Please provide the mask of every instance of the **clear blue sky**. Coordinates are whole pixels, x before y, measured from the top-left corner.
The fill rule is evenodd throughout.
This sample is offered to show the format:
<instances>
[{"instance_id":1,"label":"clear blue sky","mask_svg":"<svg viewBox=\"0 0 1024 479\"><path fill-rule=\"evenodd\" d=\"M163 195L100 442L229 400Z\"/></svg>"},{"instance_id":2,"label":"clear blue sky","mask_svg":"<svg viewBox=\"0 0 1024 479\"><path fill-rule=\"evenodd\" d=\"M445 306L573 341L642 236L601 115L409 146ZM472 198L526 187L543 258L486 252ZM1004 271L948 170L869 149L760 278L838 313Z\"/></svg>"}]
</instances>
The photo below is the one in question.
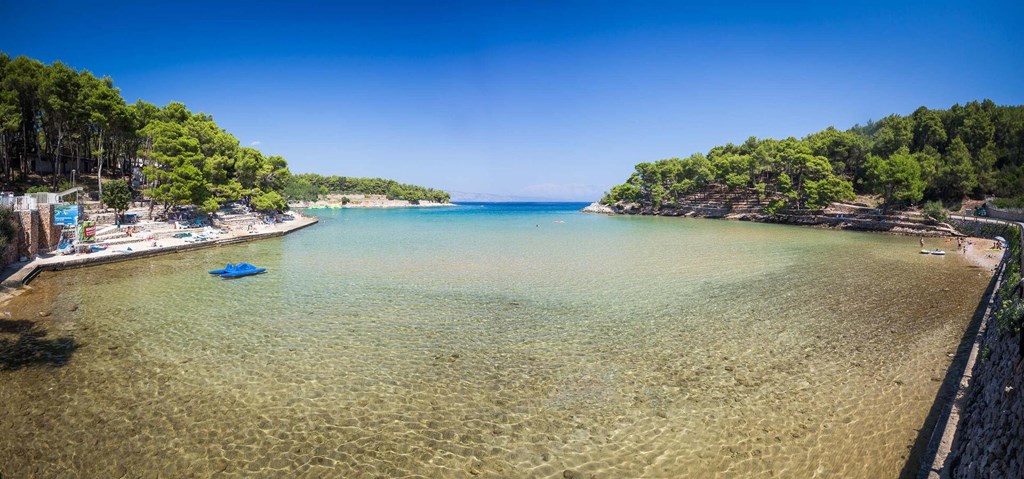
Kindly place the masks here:
<instances>
[{"instance_id":1,"label":"clear blue sky","mask_svg":"<svg viewBox=\"0 0 1024 479\"><path fill-rule=\"evenodd\" d=\"M758 137L802 136L832 125L844 128L892 113L908 114L921 105L936 108L987 97L1001 104L1024 104L1024 2L724 2L723 6L652 1L494 2L363 2L326 6L316 2L207 2L59 3L0 0L0 49L13 56L27 55L48 63L57 60L113 78L129 102L139 98L161 105L174 100L210 115L243 143L287 158L293 171L356 176L379 176L458 191L589 200L628 177L635 163L705 151L714 145Z\"/></svg>"}]
</instances>

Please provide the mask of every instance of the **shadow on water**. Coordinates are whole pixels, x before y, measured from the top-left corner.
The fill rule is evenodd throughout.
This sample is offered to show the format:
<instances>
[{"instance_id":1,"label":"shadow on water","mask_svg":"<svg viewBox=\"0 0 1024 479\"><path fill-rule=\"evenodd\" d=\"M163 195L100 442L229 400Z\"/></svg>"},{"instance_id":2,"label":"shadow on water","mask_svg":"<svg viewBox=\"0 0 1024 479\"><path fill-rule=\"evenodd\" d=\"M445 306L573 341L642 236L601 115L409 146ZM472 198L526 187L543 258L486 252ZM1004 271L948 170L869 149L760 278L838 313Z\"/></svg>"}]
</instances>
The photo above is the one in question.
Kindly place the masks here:
<instances>
[{"instance_id":1,"label":"shadow on water","mask_svg":"<svg viewBox=\"0 0 1024 479\"><path fill-rule=\"evenodd\" d=\"M37 326L34 322L26 320L14 320L0 319L0 370L13 370L33 366L49 366L58 367L66 365L79 345L72 337L48 338L48 333Z\"/></svg>"},{"instance_id":2,"label":"shadow on water","mask_svg":"<svg viewBox=\"0 0 1024 479\"><path fill-rule=\"evenodd\" d=\"M976 336L984 317L990 296L995 293L995 286L998 274L993 275L973 314L970 324L964 333L954 356L947 370L928 415L920 429L899 477L905 479L926 476L937 449L937 444L930 444L936 424L944 424L950 412L949 406L956 393ZM922 461L928 461L927 467Z\"/></svg>"}]
</instances>

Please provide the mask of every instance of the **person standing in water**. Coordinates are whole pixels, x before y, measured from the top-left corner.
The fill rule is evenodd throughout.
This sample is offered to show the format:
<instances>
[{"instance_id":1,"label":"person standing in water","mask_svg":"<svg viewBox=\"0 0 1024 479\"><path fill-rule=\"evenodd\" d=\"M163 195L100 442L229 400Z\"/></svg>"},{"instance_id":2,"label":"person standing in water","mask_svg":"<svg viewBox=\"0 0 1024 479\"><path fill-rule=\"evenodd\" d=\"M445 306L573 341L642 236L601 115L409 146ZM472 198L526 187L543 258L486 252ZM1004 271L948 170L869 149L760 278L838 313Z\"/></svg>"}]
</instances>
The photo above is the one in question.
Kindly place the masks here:
<instances>
[{"instance_id":1,"label":"person standing in water","mask_svg":"<svg viewBox=\"0 0 1024 479\"><path fill-rule=\"evenodd\" d=\"M924 248L925 245L923 237L921 237L920 240L920 244L921 248Z\"/></svg>"}]
</instances>

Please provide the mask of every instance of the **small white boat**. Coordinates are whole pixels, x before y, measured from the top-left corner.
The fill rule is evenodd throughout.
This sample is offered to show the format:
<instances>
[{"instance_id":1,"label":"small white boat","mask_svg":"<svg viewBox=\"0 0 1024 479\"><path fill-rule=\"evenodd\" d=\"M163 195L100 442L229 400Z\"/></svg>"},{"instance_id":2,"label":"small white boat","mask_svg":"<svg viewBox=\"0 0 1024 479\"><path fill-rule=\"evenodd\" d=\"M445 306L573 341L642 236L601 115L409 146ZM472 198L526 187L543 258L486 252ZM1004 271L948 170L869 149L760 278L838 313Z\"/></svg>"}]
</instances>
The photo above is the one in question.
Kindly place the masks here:
<instances>
[{"instance_id":1,"label":"small white boat","mask_svg":"<svg viewBox=\"0 0 1024 479\"><path fill-rule=\"evenodd\" d=\"M938 249L928 252L932 255L936 255L943 256L946 254L945 251L939 250Z\"/></svg>"}]
</instances>

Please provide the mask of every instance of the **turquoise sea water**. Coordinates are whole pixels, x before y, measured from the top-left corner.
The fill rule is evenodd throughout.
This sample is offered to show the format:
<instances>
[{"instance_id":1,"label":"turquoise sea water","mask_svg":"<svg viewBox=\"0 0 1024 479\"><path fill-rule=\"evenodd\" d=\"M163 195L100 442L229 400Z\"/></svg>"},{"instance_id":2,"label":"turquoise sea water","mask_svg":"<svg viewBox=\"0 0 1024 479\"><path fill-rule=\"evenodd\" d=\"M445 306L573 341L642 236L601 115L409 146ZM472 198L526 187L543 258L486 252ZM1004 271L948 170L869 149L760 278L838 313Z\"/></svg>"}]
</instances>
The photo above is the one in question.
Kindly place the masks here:
<instances>
[{"instance_id":1,"label":"turquoise sea water","mask_svg":"<svg viewBox=\"0 0 1024 479\"><path fill-rule=\"evenodd\" d=\"M474 204L448 208L311 210L322 222L284 238L41 276L8 306L12 319L43 332L49 341L73 341L73 353L54 347L58 360L0 369L0 431L0 471L7 476L120 477L159 471L170 477L307 475L311 477L561 477L568 470L598 477L892 477L899 474L939 387L938 383L990 276L956 255L920 256L915 238L702 219L614 217L578 213L583 204ZM209 276L206 270L241 260L269 268L265 274L231 281ZM14 341L16 327L10 326L0 332Z\"/></svg>"}]
</instances>

